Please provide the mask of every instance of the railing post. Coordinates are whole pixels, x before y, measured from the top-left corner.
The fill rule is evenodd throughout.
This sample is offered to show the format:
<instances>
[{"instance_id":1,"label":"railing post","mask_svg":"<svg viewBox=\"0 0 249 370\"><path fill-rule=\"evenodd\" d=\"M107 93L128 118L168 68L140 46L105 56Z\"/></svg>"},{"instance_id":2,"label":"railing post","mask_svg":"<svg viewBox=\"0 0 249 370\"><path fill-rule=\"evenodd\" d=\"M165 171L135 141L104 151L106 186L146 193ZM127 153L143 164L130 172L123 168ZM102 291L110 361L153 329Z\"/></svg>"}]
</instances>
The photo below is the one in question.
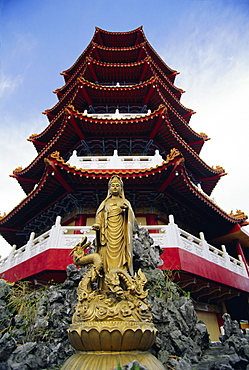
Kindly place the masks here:
<instances>
[{"instance_id":1,"label":"railing post","mask_svg":"<svg viewBox=\"0 0 249 370\"><path fill-rule=\"evenodd\" d=\"M208 260L210 260L209 252L209 248L208 244L206 240L203 232L200 232L199 234L201 241L201 245L203 249L203 257Z\"/></svg>"},{"instance_id":2,"label":"railing post","mask_svg":"<svg viewBox=\"0 0 249 370\"><path fill-rule=\"evenodd\" d=\"M61 224L61 216L57 216L56 219L55 226L58 227L59 226L60 228Z\"/></svg>"},{"instance_id":3,"label":"railing post","mask_svg":"<svg viewBox=\"0 0 249 370\"><path fill-rule=\"evenodd\" d=\"M25 247L25 253L24 251L25 255L25 260L32 256L31 251L32 247L34 238L35 238L35 233L33 232L31 232L29 239Z\"/></svg>"},{"instance_id":4,"label":"railing post","mask_svg":"<svg viewBox=\"0 0 249 370\"><path fill-rule=\"evenodd\" d=\"M61 226L61 216L57 216L56 219L55 223L52 227L50 233L48 249L51 248L55 248L55 249L59 247L61 243L61 233L62 235Z\"/></svg>"},{"instance_id":5,"label":"railing post","mask_svg":"<svg viewBox=\"0 0 249 370\"><path fill-rule=\"evenodd\" d=\"M245 273L247 277L249 276L248 267L249 266L245 265L245 263L241 255L239 253L238 258L240 262L241 262L244 269Z\"/></svg>"},{"instance_id":6,"label":"railing post","mask_svg":"<svg viewBox=\"0 0 249 370\"><path fill-rule=\"evenodd\" d=\"M226 268L229 268L227 269L231 270L231 266L230 265L231 263L229 255L226 250L226 249L225 245L221 245L221 246L225 260L225 264Z\"/></svg>"},{"instance_id":7,"label":"railing post","mask_svg":"<svg viewBox=\"0 0 249 370\"><path fill-rule=\"evenodd\" d=\"M175 224L173 215L169 215L169 223L167 226L167 231L165 236L166 244L167 244L166 247L182 247L181 239L180 237L180 233L177 224Z\"/></svg>"},{"instance_id":8,"label":"railing post","mask_svg":"<svg viewBox=\"0 0 249 370\"><path fill-rule=\"evenodd\" d=\"M230 270L231 272L232 270L231 263L229 254L227 252L226 248L224 244L222 244L221 248L225 258L225 262L226 268Z\"/></svg>"},{"instance_id":9,"label":"railing post","mask_svg":"<svg viewBox=\"0 0 249 370\"><path fill-rule=\"evenodd\" d=\"M109 163L110 163L110 167L113 168L118 168L119 160L119 158L117 149L115 149L112 157L111 158ZM112 165L114 166L111 167L111 165Z\"/></svg>"},{"instance_id":10,"label":"railing post","mask_svg":"<svg viewBox=\"0 0 249 370\"><path fill-rule=\"evenodd\" d=\"M10 253L8 257L7 258L6 265L5 263L6 268L4 269L5 271L12 267L12 260L14 256L14 254L16 251L16 245L13 245Z\"/></svg>"}]
</instances>

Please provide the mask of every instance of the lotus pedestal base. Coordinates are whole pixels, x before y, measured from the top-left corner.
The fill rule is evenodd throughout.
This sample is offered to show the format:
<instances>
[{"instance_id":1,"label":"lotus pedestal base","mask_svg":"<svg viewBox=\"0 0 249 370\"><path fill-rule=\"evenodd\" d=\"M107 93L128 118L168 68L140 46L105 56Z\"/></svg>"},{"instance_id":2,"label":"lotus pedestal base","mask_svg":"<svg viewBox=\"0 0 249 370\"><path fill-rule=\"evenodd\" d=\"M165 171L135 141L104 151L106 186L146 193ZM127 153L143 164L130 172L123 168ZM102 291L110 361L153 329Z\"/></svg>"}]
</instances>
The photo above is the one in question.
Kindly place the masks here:
<instances>
[{"instance_id":1,"label":"lotus pedestal base","mask_svg":"<svg viewBox=\"0 0 249 370\"><path fill-rule=\"evenodd\" d=\"M98 322L82 322L71 324L67 334L72 345L78 352L72 356L66 361L61 370L112 370L118 367L118 363L122 366L136 359L142 365L146 366L151 370L165 370L160 361L148 351L154 343L157 331L153 324L148 322L131 322L127 321L105 322Z\"/></svg>"},{"instance_id":2,"label":"lotus pedestal base","mask_svg":"<svg viewBox=\"0 0 249 370\"><path fill-rule=\"evenodd\" d=\"M97 322L98 321L93 322L82 322L71 324L68 333L69 340L71 344L76 350L85 352L98 351L109 351L113 352L130 351L146 351L151 348L151 347L155 341L157 331L153 324L154 323L142 322L116 321L116 322L107 321Z\"/></svg>"},{"instance_id":3,"label":"lotus pedestal base","mask_svg":"<svg viewBox=\"0 0 249 370\"><path fill-rule=\"evenodd\" d=\"M112 370L118 367L118 362L122 366L136 359L141 365L147 366L151 370L165 370L164 366L161 363L156 357L151 354L147 352L141 351L114 352L108 351L97 351L87 352L79 351L73 355L66 361L61 370Z\"/></svg>"}]
</instances>

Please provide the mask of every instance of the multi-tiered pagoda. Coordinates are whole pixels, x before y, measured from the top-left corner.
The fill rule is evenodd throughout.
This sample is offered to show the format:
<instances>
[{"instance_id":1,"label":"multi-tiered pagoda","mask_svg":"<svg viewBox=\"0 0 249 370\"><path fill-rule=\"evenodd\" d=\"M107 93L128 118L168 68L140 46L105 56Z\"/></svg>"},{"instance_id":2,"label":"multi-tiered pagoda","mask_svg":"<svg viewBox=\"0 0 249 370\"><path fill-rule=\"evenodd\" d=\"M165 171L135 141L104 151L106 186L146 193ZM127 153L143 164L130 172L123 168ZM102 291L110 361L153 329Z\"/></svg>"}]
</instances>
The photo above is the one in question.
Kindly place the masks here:
<instances>
[{"instance_id":1,"label":"multi-tiered pagoda","mask_svg":"<svg viewBox=\"0 0 249 370\"><path fill-rule=\"evenodd\" d=\"M155 242L164 249L162 269L177 271L175 278L184 289L190 291L196 302L196 307L201 318L209 316L209 320L217 320L226 309L236 318L247 319L247 294L249 290L248 268L247 263L249 238L243 228L247 223L244 213L228 214L215 203L210 196L219 179L226 174L222 167L210 167L198 156L208 135L196 133L190 126L189 122L194 111L183 106L180 101L183 91L173 84L178 73L167 66L150 45L141 27L130 32L108 32L97 28L91 42L72 67L62 73L66 85L55 91L59 101L54 107L45 111L49 124L44 131L29 138L35 147L37 155L28 167L14 169L13 174L26 194L26 198L8 214L0 219L0 230L3 237L14 247L9 257L1 262L1 273L4 278L11 281L26 279L47 280L52 278L58 281L64 278L66 265L71 263L69 252L83 234L91 235L91 227L97 207L105 195L108 179L114 174L121 176L125 184L126 196L131 202L139 224L147 226Z\"/></svg>"}]
</instances>

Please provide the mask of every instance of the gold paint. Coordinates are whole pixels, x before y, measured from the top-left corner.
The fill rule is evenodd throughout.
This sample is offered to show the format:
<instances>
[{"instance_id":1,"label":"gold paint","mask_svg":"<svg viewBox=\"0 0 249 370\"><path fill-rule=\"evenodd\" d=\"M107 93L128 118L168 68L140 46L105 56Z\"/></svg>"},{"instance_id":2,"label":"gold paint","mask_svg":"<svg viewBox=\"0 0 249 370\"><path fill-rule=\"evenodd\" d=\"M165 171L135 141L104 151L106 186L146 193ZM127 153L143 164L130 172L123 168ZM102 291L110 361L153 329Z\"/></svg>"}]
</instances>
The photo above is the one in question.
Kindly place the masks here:
<instances>
[{"instance_id":1,"label":"gold paint","mask_svg":"<svg viewBox=\"0 0 249 370\"><path fill-rule=\"evenodd\" d=\"M33 138L37 137L39 135L37 134L33 134L26 140L31 140Z\"/></svg>"},{"instance_id":2,"label":"gold paint","mask_svg":"<svg viewBox=\"0 0 249 370\"><path fill-rule=\"evenodd\" d=\"M125 199L122 180L119 176L113 175L109 181L108 188L108 193L106 198L100 205L96 214L96 220L93 228L96 232L97 251L102 256L104 265L104 271L107 272L114 268L120 268L128 270L132 273L132 241L134 218L134 214L129 201Z\"/></svg>"},{"instance_id":3,"label":"gold paint","mask_svg":"<svg viewBox=\"0 0 249 370\"><path fill-rule=\"evenodd\" d=\"M229 215L230 216L237 219L241 220L242 219L247 219L248 217L244 212L240 210L236 210L236 211L235 215L232 210Z\"/></svg>"},{"instance_id":4,"label":"gold paint","mask_svg":"<svg viewBox=\"0 0 249 370\"><path fill-rule=\"evenodd\" d=\"M0 219L2 219L6 217L6 212L4 212L3 215L0 215Z\"/></svg>"},{"instance_id":5,"label":"gold paint","mask_svg":"<svg viewBox=\"0 0 249 370\"><path fill-rule=\"evenodd\" d=\"M217 167L213 166L212 165L212 169L214 169L216 171L223 172L223 174L226 174L224 168L218 165L215 166Z\"/></svg>"},{"instance_id":6,"label":"gold paint","mask_svg":"<svg viewBox=\"0 0 249 370\"><path fill-rule=\"evenodd\" d=\"M169 154L167 155L166 159L166 163L167 163L171 161L176 157L180 155L180 151L178 149L174 148L172 149L171 149Z\"/></svg>"},{"instance_id":7,"label":"gold paint","mask_svg":"<svg viewBox=\"0 0 249 370\"><path fill-rule=\"evenodd\" d=\"M17 167L14 171L13 169L13 174L16 172L21 172L23 168L21 167Z\"/></svg>"},{"instance_id":8,"label":"gold paint","mask_svg":"<svg viewBox=\"0 0 249 370\"><path fill-rule=\"evenodd\" d=\"M84 352L80 351L69 358L63 366L61 370L82 370L86 369L97 370L110 370L116 368L119 361L121 367L128 363L136 359L141 365L145 366L149 369L158 370L166 370L163 366L153 355L148 352L138 351L130 351L114 352L102 351L96 350L98 351Z\"/></svg>"},{"instance_id":9,"label":"gold paint","mask_svg":"<svg viewBox=\"0 0 249 370\"><path fill-rule=\"evenodd\" d=\"M202 132L200 134L203 138L207 139L208 137L208 135L206 133Z\"/></svg>"},{"instance_id":10,"label":"gold paint","mask_svg":"<svg viewBox=\"0 0 249 370\"><path fill-rule=\"evenodd\" d=\"M74 262L79 268L87 264L90 268L81 279L77 291L78 300L68 333L69 340L73 347L79 352L69 358L63 366L62 370L76 369L81 370L94 369L109 370L117 366L119 360L121 366L136 359L142 364L151 369L164 370L163 365L152 355L146 352L154 343L157 331L153 324L150 306L147 299L148 291L143 290L147 280L140 268L137 273L133 274L132 253L132 242L134 219L134 214L129 201L125 198L122 179L115 174L109 179L107 196L97 209L95 222L92 227L96 232L96 253L85 254L85 250L89 248L91 243L87 241L87 237L83 237L82 241L75 246L70 253L73 257Z\"/></svg>"}]
</instances>

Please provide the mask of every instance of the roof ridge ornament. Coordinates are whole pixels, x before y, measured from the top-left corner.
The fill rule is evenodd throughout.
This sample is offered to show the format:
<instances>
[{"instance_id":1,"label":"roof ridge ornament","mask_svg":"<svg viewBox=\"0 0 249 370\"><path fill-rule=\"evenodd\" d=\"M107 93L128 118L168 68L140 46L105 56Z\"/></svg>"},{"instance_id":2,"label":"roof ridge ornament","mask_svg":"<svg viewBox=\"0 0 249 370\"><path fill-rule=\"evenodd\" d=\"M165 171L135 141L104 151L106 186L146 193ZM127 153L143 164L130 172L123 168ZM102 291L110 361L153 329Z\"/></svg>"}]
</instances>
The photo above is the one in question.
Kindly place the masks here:
<instances>
[{"instance_id":1,"label":"roof ridge ornament","mask_svg":"<svg viewBox=\"0 0 249 370\"><path fill-rule=\"evenodd\" d=\"M179 150L175 148L172 148L166 158L166 163L170 162L171 161L178 156L182 155L181 154Z\"/></svg>"},{"instance_id":2,"label":"roof ridge ornament","mask_svg":"<svg viewBox=\"0 0 249 370\"><path fill-rule=\"evenodd\" d=\"M249 217L242 211L238 209L237 208L235 215L231 209L231 213L230 211L229 215L230 216L239 220L246 219Z\"/></svg>"},{"instance_id":3,"label":"roof ridge ornament","mask_svg":"<svg viewBox=\"0 0 249 370\"><path fill-rule=\"evenodd\" d=\"M212 169L221 173L221 175L227 175L226 171L225 170L222 166L216 165L217 166L212 166Z\"/></svg>"},{"instance_id":4,"label":"roof ridge ornament","mask_svg":"<svg viewBox=\"0 0 249 370\"><path fill-rule=\"evenodd\" d=\"M24 169L20 166L18 167L14 170L13 169L13 174L17 172L20 172ZM12 176L11 174L10 176Z\"/></svg>"},{"instance_id":5,"label":"roof ridge ornament","mask_svg":"<svg viewBox=\"0 0 249 370\"><path fill-rule=\"evenodd\" d=\"M0 211L0 219L1 219L5 218L7 214L6 213L5 211L2 216Z\"/></svg>"}]
</instances>

